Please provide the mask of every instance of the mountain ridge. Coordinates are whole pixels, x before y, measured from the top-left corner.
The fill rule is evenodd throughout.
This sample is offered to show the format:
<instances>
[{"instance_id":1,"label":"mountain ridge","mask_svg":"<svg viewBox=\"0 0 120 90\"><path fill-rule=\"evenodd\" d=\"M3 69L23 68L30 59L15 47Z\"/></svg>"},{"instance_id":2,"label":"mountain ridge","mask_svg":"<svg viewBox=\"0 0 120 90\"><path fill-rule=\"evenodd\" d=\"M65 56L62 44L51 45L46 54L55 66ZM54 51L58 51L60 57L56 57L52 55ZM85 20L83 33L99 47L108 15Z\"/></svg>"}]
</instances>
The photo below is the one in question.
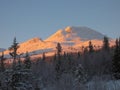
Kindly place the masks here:
<instances>
[{"instance_id":1,"label":"mountain ridge","mask_svg":"<svg viewBox=\"0 0 120 90\"><path fill-rule=\"evenodd\" d=\"M102 45L102 41L104 37L104 35L96 31L95 31L92 29L85 27L77 27L70 26L66 27L67 28L57 30L57 32L56 32L46 39L44 40L40 39L42 38L36 37L32 38L26 41L19 44L18 52L21 53L31 52L35 51L48 49L53 50L57 49L56 48L56 44L59 42L60 42L63 48L69 47L71 46L75 48L77 48L81 46L88 46L88 41L92 40L94 44L102 46L100 45ZM7 50L6 49L5 54L8 54L9 52L9 50ZM114 42L109 42L112 43Z\"/></svg>"}]
</instances>

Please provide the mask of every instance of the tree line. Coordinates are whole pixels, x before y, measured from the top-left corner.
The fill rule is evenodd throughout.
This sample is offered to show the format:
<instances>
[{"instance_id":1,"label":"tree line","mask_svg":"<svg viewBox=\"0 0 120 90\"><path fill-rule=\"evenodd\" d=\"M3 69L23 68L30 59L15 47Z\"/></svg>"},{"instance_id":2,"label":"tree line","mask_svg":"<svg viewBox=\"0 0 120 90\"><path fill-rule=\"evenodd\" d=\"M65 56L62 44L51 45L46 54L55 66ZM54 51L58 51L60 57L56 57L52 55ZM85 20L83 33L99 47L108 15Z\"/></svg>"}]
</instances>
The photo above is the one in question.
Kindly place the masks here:
<instances>
[{"instance_id":1,"label":"tree line","mask_svg":"<svg viewBox=\"0 0 120 90\"><path fill-rule=\"evenodd\" d=\"M108 75L115 79L120 79L120 38L116 39L116 41L115 46L111 47L110 47L109 43L109 39L105 36L103 40L103 45L101 49L97 50L95 50L93 45L91 41L89 41L88 49L84 48L83 52L79 51L75 53L65 52L63 54L63 49L61 44L57 43L56 47L56 51L50 62L46 62L46 56L44 52L42 58L37 58L36 62L33 62L30 57L28 52L27 51L23 61L21 59L22 53L18 55L17 51L19 47L19 43L17 43L16 38L14 38L13 43L9 49L10 51L9 55L13 58L13 62L10 67L6 67L4 61L5 63L4 52L0 57L0 88L3 90L42 90L47 87L54 87L54 89L53 90L60 88L60 90L64 89L69 90L77 90L82 89L82 90L86 88L84 84L91 80L93 76L98 75L96 76L104 75Z\"/></svg>"}]
</instances>

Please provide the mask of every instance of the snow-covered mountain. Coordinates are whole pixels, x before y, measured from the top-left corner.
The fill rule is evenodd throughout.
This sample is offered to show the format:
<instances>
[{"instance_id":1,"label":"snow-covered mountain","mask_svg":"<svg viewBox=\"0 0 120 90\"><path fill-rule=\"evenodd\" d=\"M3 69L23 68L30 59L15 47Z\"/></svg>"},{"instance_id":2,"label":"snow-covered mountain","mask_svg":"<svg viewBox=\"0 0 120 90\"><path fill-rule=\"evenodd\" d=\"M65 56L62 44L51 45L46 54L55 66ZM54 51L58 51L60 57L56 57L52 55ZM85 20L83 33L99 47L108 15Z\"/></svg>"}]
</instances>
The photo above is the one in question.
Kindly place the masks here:
<instances>
[{"instance_id":1,"label":"snow-covered mountain","mask_svg":"<svg viewBox=\"0 0 120 90\"><path fill-rule=\"evenodd\" d=\"M47 49L51 49L55 47L56 44L54 43L41 40L39 37L35 37L35 38L30 39L24 42L19 44L18 53L23 53L35 51ZM7 50L6 49L5 54L8 54L9 52L9 50Z\"/></svg>"},{"instance_id":2,"label":"snow-covered mountain","mask_svg":"<svg viewBox=\"0 0 120 90\"><path fill-rule=\"evenodd\" d=\"M24 42L19 44L19 48L18 51L19 53L34 52L42 52L46 51L47 52L46 50L50 51L54 51L56 47L56 43L59 42L60 42L62 46L64 49L65 50L67 48L73 46L71 47L77 48L83 46L88 46L89 41L91 40L93 43L93 45L97 45L101 46L102 44L102 42L104 35L98 32L96 32L96 31L86 27L71 27L69 26L65 28L57 31L57 32L52 35L45 40L43 40L37 37L30 39ZM9 52L9 50L7 50L6 49L5 54L8 54ZM113 42L115 41L110 41L110 44L113 45Z\"/></svg>"},{"instance_id":3,"label":"snow-covered mountain","mask_svg":"<svg viewBox=\"0 0 120 90\"><path fill-rule=\"evenodd\" d=\"M22 43L19 45L21 47L17 50L20 52L24 52L28 51L29 52L41 49L45 49L52 48L55 46L55 43L50 42L46 42L46 41L39 39L41 38L35 37L37 38L33 38L27 41Z\"/></svg>"},{"instance_id":4,"label":"snow-covered mountain","mask_svg":"<svg viewBox=\"0 0 120 90\"><path fill-rule=\"evenodd\" d=\"M94 30L87 27L71 27L69 26L63 29L58 30L55 34L51 35L50 37L45 40L47 41L59 42L58 41L60 42L69 41L84 41L96 39L101 40L103 39L104 35L98 32L97 32Z\"/></svg>"}]
</instances>

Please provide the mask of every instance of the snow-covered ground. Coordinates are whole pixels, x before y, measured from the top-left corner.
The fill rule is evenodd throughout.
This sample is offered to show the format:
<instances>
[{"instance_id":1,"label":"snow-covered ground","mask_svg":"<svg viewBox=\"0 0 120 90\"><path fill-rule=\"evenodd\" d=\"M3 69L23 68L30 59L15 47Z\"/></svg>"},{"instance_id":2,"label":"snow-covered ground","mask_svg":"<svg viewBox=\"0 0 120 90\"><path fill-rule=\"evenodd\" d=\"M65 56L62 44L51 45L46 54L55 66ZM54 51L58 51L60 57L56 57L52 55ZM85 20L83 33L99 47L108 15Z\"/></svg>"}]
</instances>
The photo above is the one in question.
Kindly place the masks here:
<instances>
[{"instance_id":1,"label":"snow-covered ground","mask_svg":"<svg viewBox=\"0 0 120 90\"><path fill-rule=\"evenodd\" d=\"M109 80L103 79L101 77L97 77L95 76L93 80L92 80L86 84L87 88L87 90L120 90L120 80L111 80L107 79ZM107 78L107 77L106 76L106 78Z\"/></svg>"},{"instance_id":2,"label":"snow-covered ground","mask_svg":"<svg viewBox=\"0 0 120 90\"><path fill-rule=\"evenodd\" d=\"M81 86L81 89L77 89L78 90L120 90L120 80L107 80L109 81L101 80L93 80L84 85L81 84L80 88ZM55 89L59 90L77 90L73 88L75 87L71 88L73 87L72 86L72 85L68 87L68 88L65 88L68 86L64 85L62 86L64 87L60 87L60 88L56 86L54 86L44 87L43 90L57 90ZM71 87L70 89L69 87L70 87Z\"/></svg>"}]
</instances>

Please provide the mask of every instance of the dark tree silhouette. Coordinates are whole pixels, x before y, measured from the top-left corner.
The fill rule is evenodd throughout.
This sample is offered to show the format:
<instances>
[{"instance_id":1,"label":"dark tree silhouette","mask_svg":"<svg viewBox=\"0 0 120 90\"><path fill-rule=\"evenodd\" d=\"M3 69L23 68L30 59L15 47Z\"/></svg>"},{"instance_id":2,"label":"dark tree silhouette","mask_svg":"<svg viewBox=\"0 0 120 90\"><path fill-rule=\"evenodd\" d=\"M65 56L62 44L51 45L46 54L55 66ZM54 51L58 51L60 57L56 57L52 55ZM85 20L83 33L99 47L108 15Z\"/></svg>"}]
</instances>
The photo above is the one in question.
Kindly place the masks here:
<instances>
[{"instance_id":1,"label":"dark tree silhouette","mask_svg":"<svg viewBox=\"0 0 120 90\"><path fill-rule=\"evenodd\" d=\"M103 50L109 51L110 47L109 44L109 40L107 36L104 36L103 43L103 48L102 46Z\"/></svg>"},{"instance_id":2,"label":"dark tree silhouette","mask_svg":"<svg viewBox=\"0 0 120 90\"><path fill-rule=\"evenodd\" d=\"M30 69L31 67L31 62L28 52L26 52L25 61L24 59L24 64L26 69Z\"/></svg>"},{"instance_id":3,"label":"dark tree silhouette","mask_svg":"<svg viewBox=\"0 0 120 90\"><path fill-rule=\"evenodd\" d=\"M55 61L56 63L55 67L56 75L56 77L57 81L60 77L62 72L61 67L61 56L62 48L60 43L57 43L57 48L56 46L57 52L57 60Z\"/></svg>"},{"instance_id":4,"label":"dark tree silhouette","mask_svg":"<svg viewBox=\"0 0 120 90\"><path fill-rule=\"evenodd\" d=\"M0 67L2 72L6 71L5 70L4 60L5 60L4 56L4 52L3 51L1 57L0 55L0 59L1 63L0 61L1 66L2 67Z\"/></svg>"},{"instance_id":5,"label":"dark tree silhouette","mask_svg":"<svg viewBox=\"0 0 120 90\"><path fill-rule=\"evenodd\" d=\"M115 47L114 54L112 62L113 66L113 74L116 79L120 79L120 38L119 40L117 39L116 38L116 43Z\"/></svg>"},{"instance_id":6,"label":"dark tree silhouette","mask_svg":"<svg viewBox=\"0 0 120 90\"><path fill-rule=\"evenodd\" d=\"M46 59L45 52L43 52L42 59L44 62Z\"/></svg>"},{"instance_id":7,"label":"dark tree silhouette","mask_svg":"<svg viewBox=\"0 0 120 90\"><path fill-rule=\"evenodd\" d=\"M62 48L60 43L57 43L57 48L56 46L57 52L58 57L59 57L62 51Z\"/></svg>"},{"instance_id":8,"label":"dark tree silhouette","mask_svg":"<svg viewBox=\"0 0 120 90\"><path fill-rule=\"evenodd\" d=\"M91 41L89 41L89 47L88 45L89 51L90 53L94 52L94 48Z\"/></svg>"},{"instance_id":9,"label":"dark tree silhouette","mask_svg":"<svg viewBox=\"0 0 120 90\"><path fill-rule=\"evenodd\" d=\"M10 51L9 55L10 54L13 58L13 69L15 69L16 62L17 52L18 48L19 48L18 44L16 40L16 36L13 41L13 43L9 49Z\"/></svg>"}]
</instances>

